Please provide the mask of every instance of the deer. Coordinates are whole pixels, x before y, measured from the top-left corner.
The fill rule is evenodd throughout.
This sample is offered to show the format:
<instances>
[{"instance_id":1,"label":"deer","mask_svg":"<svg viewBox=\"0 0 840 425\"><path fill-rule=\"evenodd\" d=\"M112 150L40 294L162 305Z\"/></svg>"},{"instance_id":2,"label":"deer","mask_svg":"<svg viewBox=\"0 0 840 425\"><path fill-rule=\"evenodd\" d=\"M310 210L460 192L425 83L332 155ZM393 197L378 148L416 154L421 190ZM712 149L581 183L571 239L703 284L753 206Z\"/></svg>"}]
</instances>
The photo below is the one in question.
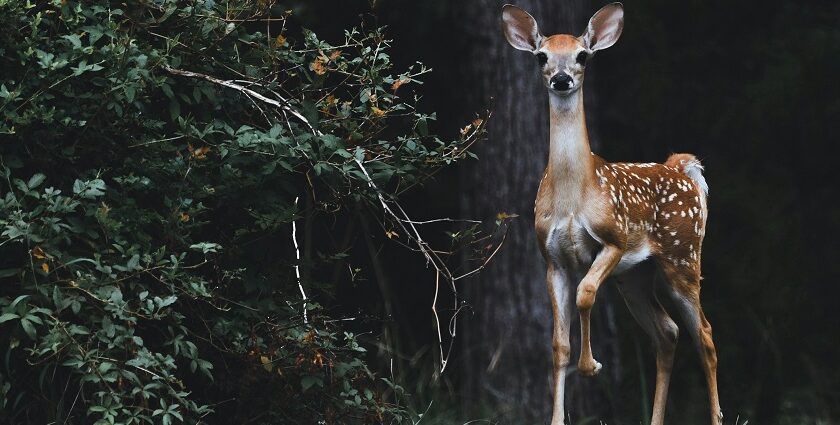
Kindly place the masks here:
<instances>
[{"instance_id":1,"label":"deer","mask_svg":"<svg viewBox=\"0 0 840 425\"><path fill-rule=\"evenodd\" d=\"M717 392L717 356L710 324L703 312L700 301L701 269L701 248L706 229L708 188L700 161L692 153L671 154L664 163L610 163L591 152L584 111L583 83L585 70L594 55L616 43L623 30L624 12L622 3L612 3L603 7L592 16L582 36L559 34L546 37L540 33L536 20L525 10L509 4L502 8L502 26L506 40L516 49L529 52L535 56L548 92L550 118L548 162L538 189L534 207L536 236L547 267L546 279L553 314L552 359L553 408L551 425L564 424L564 386L567 366L570 361L570 326L575 305L579 313L581 344L577 371L586 376L595 376L603 367L593 356L590 341L590 315L599 288L607 277L616 276L620 293L635 320L652 340L656 355L656 378L651 425L662 425L679 329L660 302L657 292L667 294L680 314L696 346L707 384L712 425L722 425L723 418Z\"/></svg>"}]
</instances>

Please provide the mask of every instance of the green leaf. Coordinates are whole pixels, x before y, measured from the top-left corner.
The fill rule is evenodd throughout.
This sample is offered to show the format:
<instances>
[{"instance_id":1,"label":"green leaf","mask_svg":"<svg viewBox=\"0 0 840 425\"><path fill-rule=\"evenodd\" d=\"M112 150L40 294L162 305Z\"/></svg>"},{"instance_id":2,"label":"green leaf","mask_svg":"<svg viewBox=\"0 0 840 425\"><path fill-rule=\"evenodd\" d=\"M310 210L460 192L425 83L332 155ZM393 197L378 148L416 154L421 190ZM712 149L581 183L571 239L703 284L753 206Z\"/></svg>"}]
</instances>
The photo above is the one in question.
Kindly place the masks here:
<instances>
[{"instance_id":1,"label":"green leaf","mask_svg":"<svg viewBox=\"0 0 840 425\"><path fill-rule=\"evenodd\" d=\"M138 254L134 254L129 260L126 266L127 271L128 270L138 270L139 268L139 263L140 257Z\"/></svg>"},{"instance_id":2,"label":"green leaf","mask_svg":"<svg viewBox=\"0 0 840 425\"><path fill-rule=\"evenodd\" d=\"M35 340L37 335L37 332L34 326L30 321L25 318L23 319L22 319L20 323L25 332L30 338L30 339Z\"/></svg>"},{"instance_id":3,"label":"green leaf","mask_svg":"<svg viewBox=\"0 0 840 425\"><path fill-rule=\"evenodd\" d=\"M73 186L73 190L74 194L80 195L82 198L91 199L104 195L104 191L107 189L104 181L100 179L96 179L87 181L76 179Z\"/></svg>"},{"instance_id":4,"label":"green leaf","mask_svg":"<svg viewBox=\"0 0 840 425\"><path fill-rule=\"evenodd\" d=\"M75 49L81 49L82 45L81 40L79 35L75 34L70 34L72 35L65 35L60 38L70 41L74 48Z\"/></svg>"},{"instance_id":5,"label":"green leaf","mask_svg":"<svg viewBox=\"0 0 840 425\"><path fill-rule=\"evenodd\" d=\"M190 246L190 249L200 251L204 254L211 253L215 253L222 249L221 245L215 243L207 242L203 242L195 244Z\"/></svg>"},{"instance_id":6,"label":"green leaf","mask_svg":"<svg viewBox=\"0 0 840 425\"><path fill-rule=\"evenodd\" d=\"M15 319L19 318L21 317L17 314L13 313L5 313L1 315L0 316L0 323L2 323Z\"/></svg>"},{"instance_id":7,"label":"green leaf","mask_svg":"<svg viewBox=\"0 0 840 425\"><path fill-rule=\"evenodd\" d=\"M181 116L181 111L180 104L177 100L173 99L169 102L169 107L170 119L175 120Z\"/></svg>"},{"instance_id":8,"label":"green leaf","mask_svg":"<svg viewBox=\"0 0 840 425\"><path fill-rule=\"evenodd\" d=\"M8 90L5 84L0 84L0 98L6 99L9 100L12 96L12 95Z\"/></svg>"},{"instance_id":9,"label":"green leaf","mask_svg":"<svg viewBox=\"0 0 840 425\"><path fill-rule=\"evenodd\" d=\"M27 183L27 185L29 189L34 189L41 185L45 180L46 178L47 177L43 174L39 173L32 176Z\"/></svg>"},{"instance_id":10,"label":"green leaf","mask_svg":"<svg viewBox=\"0 0 840 425\"><path fill-rule=\"evenodd\" d=\"M30 295L21 295L17 297L16 297L14 301L10 304L10 308L14 308L21 302L27 298L29 298Z\"/></svg>"},{"instance_id":11,"label":"green leaf","mask_svg":"<svg viewBox=\"0 0 840 425\"><path fill-rule=\"evenodd\" d=\"M15 276L19 274L20 273L20 269L13 268L11 269L0 269L0 278L3 278Z\"/></svg>"},{"instance_id":12,"label":"green leaf","mask_svg":"<svg viewBox=\"0 0 840 425\"><path fill-rule=\"evenodd\" d=\"M301 386L303 391L305 391L312 387L316 385L323 388L323 380L321 377L312 375L306 375L301 378Z\"/></svg>"},{"instance_id":13,"label":"green leaf","mask_svg":"<svg viewBox=\"0 0 840 425\"><path fill-rule=\"evenodd\" d=\"M166 83L165 83L160 86L161 89L164 93L167 98L172 99L175 97L170 85Z\"/></svg>"},{"instance_id":14,"label":"green leaf","mask_svg":"<svg viewBox=\"0 0 840 425\"><path fill-rule=\"evenodd\" d=\"M127 85L124 87L124 91L126 98L127 102L133 102L135 97L136 89L137 88L133 85Z\"/></svg>"},{"instance_id":15,"label":"green leaf","mask_svg":"<svg viewBox=\"0 0 840 425\"><path fill-rule=\"evenodd\" d=\"M106 373L113 368L113 364L109 362L104 362L99 365L98 370L100 374L104 374Z\"/></svg>"}]
</instances>

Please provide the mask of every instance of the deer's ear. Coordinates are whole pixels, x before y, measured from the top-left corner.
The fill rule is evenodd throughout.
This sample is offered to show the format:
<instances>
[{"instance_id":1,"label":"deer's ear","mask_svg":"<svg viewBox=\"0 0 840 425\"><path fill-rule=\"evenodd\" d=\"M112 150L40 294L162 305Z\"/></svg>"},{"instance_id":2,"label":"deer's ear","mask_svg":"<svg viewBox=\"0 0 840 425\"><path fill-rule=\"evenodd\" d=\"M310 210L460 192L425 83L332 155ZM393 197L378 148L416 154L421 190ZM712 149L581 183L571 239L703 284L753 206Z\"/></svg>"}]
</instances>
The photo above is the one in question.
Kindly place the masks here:
<instances>
[{"instance_id":1,"label":"deer's ear","mask_svg":"<svg viewBox=\"0 0 840 425\"><path fill-rule=\"evenodd\" d=\"M624 12L622 3L616 2L605 6L593 15L588 24L586 31L583 36L584 43L591 51L603 50L613 45L618 39L622 33Z\"/></svg>"},{"instance_id":2,"label":"deer's ear","mask_svg":"<svg viewBox=\"0 0 840 425\"><path fill-rule=\"evenodd\" d=\"M502 8L502 23L505 36L508 42L516 49L533 52L537 50L542 37L539 33L538 27L534 18L521 8L508 4Z\"/></svg>"}]
</instances>

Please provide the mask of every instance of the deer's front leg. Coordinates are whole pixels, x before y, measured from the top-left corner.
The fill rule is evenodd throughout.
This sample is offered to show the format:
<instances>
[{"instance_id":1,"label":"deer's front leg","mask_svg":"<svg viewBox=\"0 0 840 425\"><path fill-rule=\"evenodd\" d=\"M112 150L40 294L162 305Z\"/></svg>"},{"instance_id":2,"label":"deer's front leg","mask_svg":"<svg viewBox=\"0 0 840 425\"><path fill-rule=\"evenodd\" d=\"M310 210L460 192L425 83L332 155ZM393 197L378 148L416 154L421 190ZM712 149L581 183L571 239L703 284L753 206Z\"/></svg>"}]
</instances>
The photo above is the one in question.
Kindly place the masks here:
<instances>
[{"instance_id":1,"label":"deer's front leg","mask_svg":"<svg viewBox=\"0 0 840 425\"><path fill-rule=\"evenodd\" d=\"M553 407L551 425L564 425L564 393L566 370L570 356L570 348L569 337L574 304L573 305L574 282L570 277L569 271L562 267L550 264L547 273L547 282L553 315L553 336L552 340L553 356Z\"/></svg>"},{"instance_id":2,"label":"deer's front leg","mask_svg":"<svg viewBox=\"0 0 840 425\"><path fill-rule=\"evenodd\" d=\"M599 372L601 365L593 358L590 341L590 313L595 301L596 293L600 285L618 263L623 254L623 250L615 246L605 245L596 258L586 275L578 286L576 302L579 310L581 326L581 350L578 368L581 373L587 376L593 376Z\"/></svg>"}]
</instances>

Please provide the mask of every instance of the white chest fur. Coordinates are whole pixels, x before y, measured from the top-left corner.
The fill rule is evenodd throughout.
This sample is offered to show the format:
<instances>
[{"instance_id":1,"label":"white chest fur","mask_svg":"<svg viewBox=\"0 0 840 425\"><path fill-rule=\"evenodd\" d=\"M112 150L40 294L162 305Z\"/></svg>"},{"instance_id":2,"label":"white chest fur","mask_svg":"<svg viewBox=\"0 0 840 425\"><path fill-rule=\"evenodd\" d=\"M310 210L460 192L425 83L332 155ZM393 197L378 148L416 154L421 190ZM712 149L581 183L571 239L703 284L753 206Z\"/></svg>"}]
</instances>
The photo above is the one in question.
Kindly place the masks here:
<instances>
[{"instance_id":1,"label":"white chest fur","mask_svg":"<svg viewBox=\"0 0 840 425\"><path fill-rule=\"evenodd\" d=\"M602 244L591 231L584 217L570 213L569 214L557 217L551 217L549 228L545 241L545 251L554 264L560 264L583 270L588 269L594 259L594 255L601 249ZM635 244L633 248L626 251L611 274L619 274L629 269L648 258L651 254L651 246L646 240L639 244Z\"/></svg>"},{"instance_id":2,"label":"white chest fur","mask_svg":"<svg viewBox=\"0 0 840 425\"><path fill-rule=\"evenodd\" d=\"M545 241L545 250L551 260L557 264L564 264L579 268L587 268L593 260L593 254L599 246L596 240L590 236L585 223L579 215L569 214L557 217L552 217Z\"/></svg>"}]
</instances>

